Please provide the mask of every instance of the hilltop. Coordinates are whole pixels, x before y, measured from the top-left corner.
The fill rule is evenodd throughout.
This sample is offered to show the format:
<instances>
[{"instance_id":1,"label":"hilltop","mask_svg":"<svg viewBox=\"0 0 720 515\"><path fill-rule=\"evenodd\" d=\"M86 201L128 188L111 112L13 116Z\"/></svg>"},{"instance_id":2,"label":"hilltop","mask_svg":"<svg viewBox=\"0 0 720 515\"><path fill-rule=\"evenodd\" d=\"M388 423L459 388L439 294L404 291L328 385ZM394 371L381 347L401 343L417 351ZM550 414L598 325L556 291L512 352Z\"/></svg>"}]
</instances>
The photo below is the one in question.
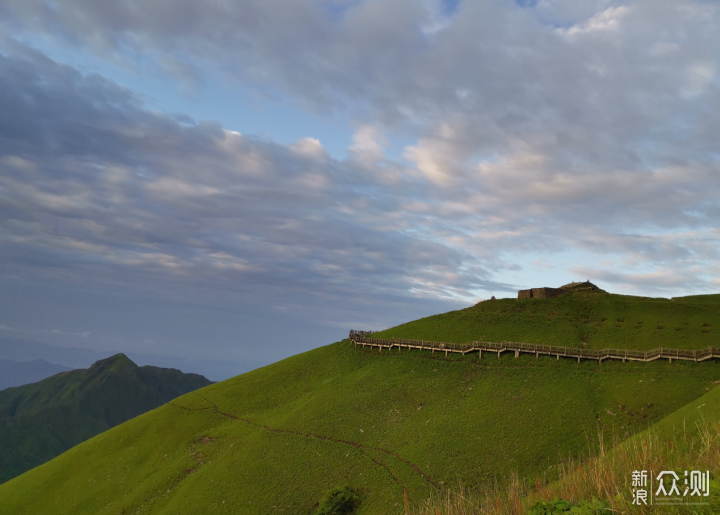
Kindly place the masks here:
<instances>
[{"instance_id":1,"label":"hilltop","mask_svg":"<svg viewBox=\"0 0 720 515\"><path fill-rule=\"evenodd\" d=\"M684 349L697 349L717 344L717 331L720 326L720 295L704 295L669 299L640 297L612 294L599 289L586 289L586 283L565 286L563 294L549 299L537 298L503 299L484 301L468 308L428 317L372 334L378 338L406 338L463 343L475 340L524 342L600 349L608 347L647 350L659 347L670 347Z\"/></svg>"},{"instance_id":2,"label":"hilltop","mask_svg":"<svg viewBox=\"0 0 720 515\"><path fill-rule=\"evenodd\" d=\"M98 514L133 513L165 513L314 514L325 492L348 485L362 498L357 515L404 513L404 491L411 505L444 488L505 481L515 473L527 478L552 478L558 462L568 456L583 457L593 452L598 426L610 437L629 438L710 391L720 376L716 363L664 363L581 362L529 356L443 356L424 351L382 353L354 346L346 340L304 353L185 395L84 442L55 459L0 486L0 494L11 513ZM419 320L384 332L417 338L426 333L441 341L470 341L483 331L497 340L555 338L570 342L577 327L604 317L625 318L632 328L620 327L617 334L636 336L623 340L625 345L659 345L633 325L662 317L669 328L686 325L684 345L693 349L716 323L719 296L666 300L578 292L549 299L487 301L464 310ZM601 336L623 322L614 322L594 333Z\"/></svg>"},{"instance_id":3,"label":"hilltop","mask_svg":"<svg viewBox=\"0 0 720 515\"><path fill-rule=\"evenodd\" d=\"M149 366L139 367L123 354L119 354L97 362L89 368L62 372L35 383L0 391L0 441L4 443L0 448L0 482L5 481L49 460L75 445L125 421L159 406L176 397L212 383L202 376Z\"/></svg>"}]
</instances>

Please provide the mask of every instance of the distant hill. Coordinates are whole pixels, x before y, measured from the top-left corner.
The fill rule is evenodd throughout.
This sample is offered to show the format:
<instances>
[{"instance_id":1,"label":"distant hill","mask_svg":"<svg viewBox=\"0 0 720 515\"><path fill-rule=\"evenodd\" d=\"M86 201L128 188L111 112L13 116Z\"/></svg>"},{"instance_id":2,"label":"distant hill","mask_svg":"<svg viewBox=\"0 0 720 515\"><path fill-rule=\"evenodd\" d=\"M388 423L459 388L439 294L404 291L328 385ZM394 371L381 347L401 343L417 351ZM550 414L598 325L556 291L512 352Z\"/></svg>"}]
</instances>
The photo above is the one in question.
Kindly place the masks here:
<instances>
[{"instance_id":1,"label":"distant hill","mask_svg":"<svg viewBox=\"0 0 720 515\"><path fill-rule=\"evenodd\" d=\"M117 353L121 350L98 350L90 348L63 347L26 339L0 337L0 359L7 359L24 362L41 359L73 369L82 368L87 368L97 361L105 358L109 355ZM177 356L155 355L127 352L128 357L140 366L149 365L167 368L173 368L188 372L201 374L215 381L229 378L267 363L248 361L239 362L231 359L224 360L187 358Z\"/></svg>"},{"instance_id":2,"label":"distant hill","mask_svg":"<svg viewBox=\"0 0 720 515\"><path fill-rule=\"evenodd\" d=\"M0 359L0 391L10 387L19 386L36 382L58 373L72 370L72 368L47 362L47 361L40 359L29 361L20 361Z\"/></svg>"},{"instance_id":3,"label":"distant hill","mask_svg":"<svg viewBox=\"0 0 720 515\"><path fill-rule=\"evenodd\" d=\"M599 428L610 442L633 436L678 410L709 393L720 378L718 362L666 362L578 361L522 354L448 356L428 351L381 351L354 346L346 340L307 352L190 393L92 438L45 464L0 485L0 498L12 515L47 513L58 515L111 515L121 513L186 514L227 513L251 515L273 513L316 515L319 501L331 490L348 486L362 499L353 515L385 515L405 512L405 498L411 507L434 494L443 499L442 489L508 482L515 472L521 481L554 480L559 464L569 456L582 457L596 451ZM712 338L720 323L720 295L668 300L620 296L599 292L576 292L549 299L487 301L467 309L407 323L380 335L462 342L478 339L636 348L697 348L718 343Z\"/></svg>"},{"instance_id":4,"label":"distant hill","mask_svg":"<svg viewBox=\"0 0 720 515\"><path fill-rule=\"evenodd\" d=\"M125 421L155 408L183 394L212 383L204 377L196 374L186 374L174 369L166 369L149 366L139 367L122 353L97 362L89 368L62 372L37 382L0 391L0 484L55 457L73 446Z\"/></svg>"}]
</instances>

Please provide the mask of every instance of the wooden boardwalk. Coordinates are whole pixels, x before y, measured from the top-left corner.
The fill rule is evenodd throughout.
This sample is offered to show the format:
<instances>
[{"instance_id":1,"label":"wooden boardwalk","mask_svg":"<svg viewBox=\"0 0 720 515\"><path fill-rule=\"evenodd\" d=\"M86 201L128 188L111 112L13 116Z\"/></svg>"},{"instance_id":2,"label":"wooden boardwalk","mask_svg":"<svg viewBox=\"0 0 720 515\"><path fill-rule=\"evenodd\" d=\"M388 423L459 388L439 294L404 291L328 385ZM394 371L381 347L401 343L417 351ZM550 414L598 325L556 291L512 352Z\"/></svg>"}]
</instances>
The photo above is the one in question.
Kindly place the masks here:
<instances>
[{"instance_id":1,"label":"wooden boardwalk","mask_svg":"<svg viewBox=\"0 0 720 515\"><path fill-rule=\"evenodd\" d=\"M349 338L355 345L367 346L374 348L390 350L397 347L399 353L404 348L409 349L428 350L441 352L466 354L474 352L478 352L480 359L483 352L497 353L499 359L501 352L514 351L516 359L522 353L535 354L536 359L541 355L556 356L558 360L562 357L590 360L595 360L601 362L606 359L615 359L624 361L635 361L650 362L658 359L679 360L699 362L714 358L720 358L720 348L709 347L697 350L687 350L664 348L658 348L646 351L610 348L599 350L515 342L493 342L475 341L468 343L451 343L397 338L389 339L382 339L372 338L370 332L351 330Z\"/></svg>"}]
</instances>

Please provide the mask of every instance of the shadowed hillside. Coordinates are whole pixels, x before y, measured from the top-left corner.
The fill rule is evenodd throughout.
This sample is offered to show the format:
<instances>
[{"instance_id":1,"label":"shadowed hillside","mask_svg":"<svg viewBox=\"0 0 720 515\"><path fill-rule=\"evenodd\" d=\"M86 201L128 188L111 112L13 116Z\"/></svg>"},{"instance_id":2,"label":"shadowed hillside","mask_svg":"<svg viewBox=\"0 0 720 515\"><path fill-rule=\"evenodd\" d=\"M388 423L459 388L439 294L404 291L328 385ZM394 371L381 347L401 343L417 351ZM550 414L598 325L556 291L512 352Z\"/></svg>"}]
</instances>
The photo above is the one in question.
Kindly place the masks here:
<instances>
[{"instance_id":1,"label":"shadowed hillside","mask_svg":"<svg viewBox=\"0 0 720 515\"><path fill-rule=\"evenodd\" d=\"M125 421L159 406L176 397L212 383L202 376L183 373L177 370L147 366L139 368L122 353L100 361L89 368L63 372L36 383L7 389L0 392L0 482L5 481L49 460L75 445Z\"/></svg>"}]
</instances>

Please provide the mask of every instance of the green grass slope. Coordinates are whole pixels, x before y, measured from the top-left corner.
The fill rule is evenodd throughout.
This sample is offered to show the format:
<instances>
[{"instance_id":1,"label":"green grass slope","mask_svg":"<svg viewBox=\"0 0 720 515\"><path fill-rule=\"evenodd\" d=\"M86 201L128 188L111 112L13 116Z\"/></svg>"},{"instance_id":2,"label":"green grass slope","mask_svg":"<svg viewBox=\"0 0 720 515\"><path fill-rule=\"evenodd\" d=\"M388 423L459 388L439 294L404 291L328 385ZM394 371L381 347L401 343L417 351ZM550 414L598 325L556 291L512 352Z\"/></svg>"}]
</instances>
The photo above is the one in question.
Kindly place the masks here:
<instances>
[{"instance_id":1,"label":"green grass slope","mask_svg":"<svg viewBox=\"0 0 720 515\"><path fill-rule=\"evenodd\" d=\"M609 503L611 511L616 513L637 514L662 514L666 513L696 515L720 513L720 387L716 386L703 395L658 421L646 430L637 433L622 442L608 453L597 456L581 464L565 462L561 479L543 486L539 491L524 485L515 492L515 496L524 496L522 504L526 510L537 503L538 499L550 500L559 498L574 501L586 501L599 498ZM636 470L646 470L652 479L665 470L675 471L680 478L680 492L684 491L683 478L684 472L694 470L710 472L709 495L698 498L680 496L685 504L670 506L652 502L652 494L658 483L649 490L648 506L639 506L633 502L631 473ZM473 508L462 511L471 505L463 499L456 498L456 509L446 513L480 513ZM496 492L490 493L501 502L514 497L505 492L498 497ZM481 513L506 513L511 509L503 511L490 509ZM425 513L435 514L434 506L429 506ZM486 500L484 505L493 505Z\"/></svg>"},{"instance_id":2,"label":"green grass slope","mask_svg":"<svg viewBox=\"0 0 720 515\"><path fill-rule=\"evenodd\" d=\"M715 386L702 396L685 405L653 425L652 432L663 439L670 439L682 436L676 439L681 443L689 438L697 437L699 432L705 431L709 425L720 423L720 386Z\"/></svg>"},{"instance_id":3,"label":"green grass slope","mask_svg":"<svg viewBox=\"0 0 720 515\"><path fill-rule=\"evenodd\" d=\"M176 397L212 383L198 374L185 374L177 370L147 366L139 367L121 353L107 359L99 361L89 368L59 373L36 383L6 389L0 392L0 483L49 460L75 445L125 421L159 406Z\"/></svg>"},{"instance_id":4,"label":"green grass slope","mask_svg":"<svg viewBox=\"0 0 720 515\"><path fill-rule=\"evenodd\" d=\"M0 486L0 498L9 514L141 514L278 513L313 514L325 491L348 485L362 497L357 514L403 513L403 490L407 491L413 503L427 497L434 488L502 479L515 470L530 478L547 473L560 458L586 453L596 439L596 424L604 425L607 434L632 435L705 394L720 374L716 363L598 363L507 355L477 359L477 355L445 358L428 352L371 352L344 341L308 352L194 392L94 437L51 461Z\"/></svg>"},{"instance_id":5,"label":"green grass slope","mask_svg":"<svg viewBox=\"0 0 720 515\"><path fill-rule=\"evenodd\" d=\"M697 349L709 346L720 346L717 332L720 327L720 295L704 295L671 299L636 297L599 292L595 293L579 293L570 293L551 299L504 299L485 301L466 309L428 317L379 332L375 336L379 338L408 338L463 343L475 340L496 341L512 341L582 347L584 342L587 348L622 348L646 350L658 347Z\"/></svg>"}]
</instances>

